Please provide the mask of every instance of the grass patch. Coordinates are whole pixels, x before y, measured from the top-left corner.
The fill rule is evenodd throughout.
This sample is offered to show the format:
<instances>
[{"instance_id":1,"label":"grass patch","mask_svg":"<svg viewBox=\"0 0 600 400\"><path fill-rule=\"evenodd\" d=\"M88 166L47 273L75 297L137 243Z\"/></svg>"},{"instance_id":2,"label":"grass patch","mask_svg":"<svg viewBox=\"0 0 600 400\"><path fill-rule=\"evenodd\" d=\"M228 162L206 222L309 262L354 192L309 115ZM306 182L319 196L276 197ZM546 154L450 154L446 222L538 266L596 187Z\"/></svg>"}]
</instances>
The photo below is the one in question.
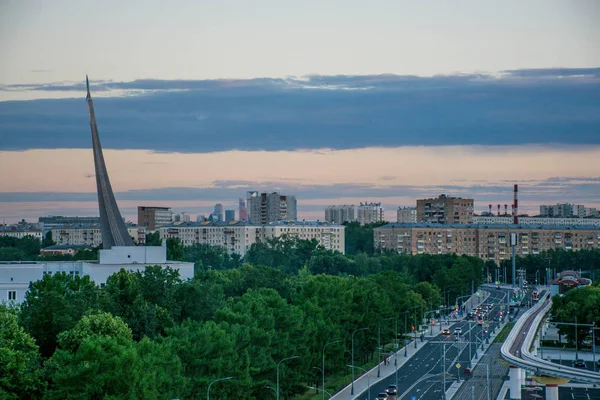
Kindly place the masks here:
<instances>
[{"instance_id":1,"label":"grass patch","mask_svg":"<svg viewBox=\"0 0 600 400\"><path fill-rule=\"evenodd\" d=\"M502 329L496 337L494 338L493 343L503 343L506 339L515 324L514 322L508 322Z\"/></svg>"}]
</instances>

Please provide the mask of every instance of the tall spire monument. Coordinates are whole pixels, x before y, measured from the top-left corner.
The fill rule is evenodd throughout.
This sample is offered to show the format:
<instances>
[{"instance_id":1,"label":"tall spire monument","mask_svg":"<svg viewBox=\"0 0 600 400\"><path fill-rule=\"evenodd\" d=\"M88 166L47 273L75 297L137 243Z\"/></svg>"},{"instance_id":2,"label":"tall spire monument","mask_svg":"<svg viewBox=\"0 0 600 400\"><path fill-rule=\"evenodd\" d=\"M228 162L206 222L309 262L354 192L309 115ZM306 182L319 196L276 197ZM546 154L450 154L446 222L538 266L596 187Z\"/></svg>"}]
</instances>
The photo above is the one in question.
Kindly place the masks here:
<instances>
[{"instance_id":1,"label":"tall spire monument","mask_svg":"<svg viewBox=\"0 0 600 400\"><path fill-rule=\"evenodd\" d=\"M103 248L108 250L114 246L135 246L129 234L119 211L108 176L98 132L93 103L90 92L88 76L86 74L86 84L87 92L86 99L88 106L92 139L96 180L101 227Z\"/></svg>"}]
</instances>

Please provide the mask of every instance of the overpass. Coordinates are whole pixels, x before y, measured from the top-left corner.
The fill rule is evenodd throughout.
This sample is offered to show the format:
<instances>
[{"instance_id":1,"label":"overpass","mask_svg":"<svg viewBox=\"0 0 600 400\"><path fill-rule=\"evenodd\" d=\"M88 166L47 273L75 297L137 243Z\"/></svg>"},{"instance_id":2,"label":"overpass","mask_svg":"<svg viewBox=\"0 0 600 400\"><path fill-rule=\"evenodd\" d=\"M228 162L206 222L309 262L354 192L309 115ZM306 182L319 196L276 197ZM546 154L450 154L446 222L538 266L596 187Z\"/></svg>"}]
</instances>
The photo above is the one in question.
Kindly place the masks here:
<instances>
[{"instance_id":1,"label":"overpass","mask_svg":"<svg viewBox=\"0 0 600 400\"><path fill-rule=\"evenodd\" d=\"M522 315L516 322L511 332L502 346L501 351L502 358L510 364L510 399L521 399L521 384L523 370L532 371L535 380L546 385L546 399L551 400L558 400L558 385L567 383L572 380L582 383L600 385L600 373L559 365L539 358L530 351L544 316L550 311L551 301L548 291L544 291L537 304Z\"/></svg>"}]
</instances>

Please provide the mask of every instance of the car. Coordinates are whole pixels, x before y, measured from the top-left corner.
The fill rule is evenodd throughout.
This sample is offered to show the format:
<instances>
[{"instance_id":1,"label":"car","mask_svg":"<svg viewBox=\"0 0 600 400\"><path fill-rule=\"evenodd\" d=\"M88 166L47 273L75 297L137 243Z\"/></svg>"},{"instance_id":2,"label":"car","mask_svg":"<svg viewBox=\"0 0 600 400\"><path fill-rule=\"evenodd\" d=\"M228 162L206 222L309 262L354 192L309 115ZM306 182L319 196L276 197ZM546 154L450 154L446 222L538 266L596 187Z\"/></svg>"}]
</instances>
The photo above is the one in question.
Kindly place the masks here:
<instances>
[{"instance_id":1,"label":"car","mask_svg":"<svg viewBox=\"0 0 600 400\"><path fill-rule=\"evenodd\" d=\"M443 335L450 335L451 333L450 334L450 329L448 328L444 328L442 332Z\"/></svg>"},{"instance_id":2,"label":"car","mask_svg":"<svg viewBox=\"0 0 600 400\"><path fill-rule=\"evenodd\" d=\"M462 334L462 329L461 327L457 327L456 329L455 327L454 334L458 335L461 334Z\"/></svg>"},{"instance_id":3,"label":"car","mask_svg":"<svg viewBox=\"0 0 600 400\"><path fill-rule=\"evenodd\" d=\"M597 368L600 368L600 359L598 359L597 358L596 363Z\"/></svg>"},{"instance_id":4,"label":"car","mask_svg":"<svg viewBox=\"0 0 600 400\"><path fill-rule=\"evenodd\" d=\"M389 385L385 390L386 394L387 394L390 396L396 396L398 392L398 387L395 385Z\"/></svg>"},{"instance_id":5,"label":"car","mask_svg":"<svg viewBox=\"0 0 600 400\"><path fill-rule=\"evenodd\" d=\"M585 361L578 359L577 359L573 361L573 367L578 368L584 369L586 368L586 364Z\"/></svg>"},{"instance_id":6,"label":"car","mask_svg":"<svg viewBox=\"0 0 600 400\"><path fill-rule=\"evenodd\" d=\"M496 289L500 289L500 285L496 285Z\"/></svg>"},{"instance_id":7,"label":"car","mask_svg":"<svg viewBox=\"0 0 600 400\"><path fill-rule=\"evenodd\" d=\"M387 400L389 399L389 395L388 394L384 392L380 392L375 399L376 400Z\"/></svg>"}]
</instances>

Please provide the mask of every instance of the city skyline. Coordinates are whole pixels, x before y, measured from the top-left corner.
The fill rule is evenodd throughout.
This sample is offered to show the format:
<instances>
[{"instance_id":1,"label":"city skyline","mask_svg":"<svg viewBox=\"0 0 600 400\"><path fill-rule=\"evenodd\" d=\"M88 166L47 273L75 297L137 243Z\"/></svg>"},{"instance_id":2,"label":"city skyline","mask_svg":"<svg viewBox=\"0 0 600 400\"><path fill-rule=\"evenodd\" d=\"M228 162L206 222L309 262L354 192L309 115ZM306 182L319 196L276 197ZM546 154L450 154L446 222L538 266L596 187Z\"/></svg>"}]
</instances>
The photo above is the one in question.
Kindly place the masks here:
<instances>
[{"instance_id":1,"label":"city skyline","mask_svg":"<svg viewBox=\"0 0 600 400\"><path fill-rule=\"evenodd\" d=\"M416 199L443 194L475 198L475 211L485 211L488 204L511 204L511 185L521 186L520 211L534 214L539 203L572 202L600 208L600 55L595 49L600 30L592 17L600 8L594 1L492 2L464 2L459 5L382 1L365 8L351 2L291 3L295 18L278 2L263 0L251 6L228 7L207 2L183 2L177 9L154 2L98 5L64 1L36 4L26 1L0 4L0 49L8 61L0 66L0 218L11 221L51 214L98 215L93 212L94 174L85 108L83 74L91 73L105 156L117 201L124 217L133 221L139 204L166 206L193 214L208 214L214 202L233 209L246 190L276 191L298 197L298 219L321 220L326 205L368 201L383 202L388 220L393 221L396 207L414 205ZM90 32L86 42L72 32ZM86 18L92 8L97 18Z\"/></svg>"}]
</instances>

